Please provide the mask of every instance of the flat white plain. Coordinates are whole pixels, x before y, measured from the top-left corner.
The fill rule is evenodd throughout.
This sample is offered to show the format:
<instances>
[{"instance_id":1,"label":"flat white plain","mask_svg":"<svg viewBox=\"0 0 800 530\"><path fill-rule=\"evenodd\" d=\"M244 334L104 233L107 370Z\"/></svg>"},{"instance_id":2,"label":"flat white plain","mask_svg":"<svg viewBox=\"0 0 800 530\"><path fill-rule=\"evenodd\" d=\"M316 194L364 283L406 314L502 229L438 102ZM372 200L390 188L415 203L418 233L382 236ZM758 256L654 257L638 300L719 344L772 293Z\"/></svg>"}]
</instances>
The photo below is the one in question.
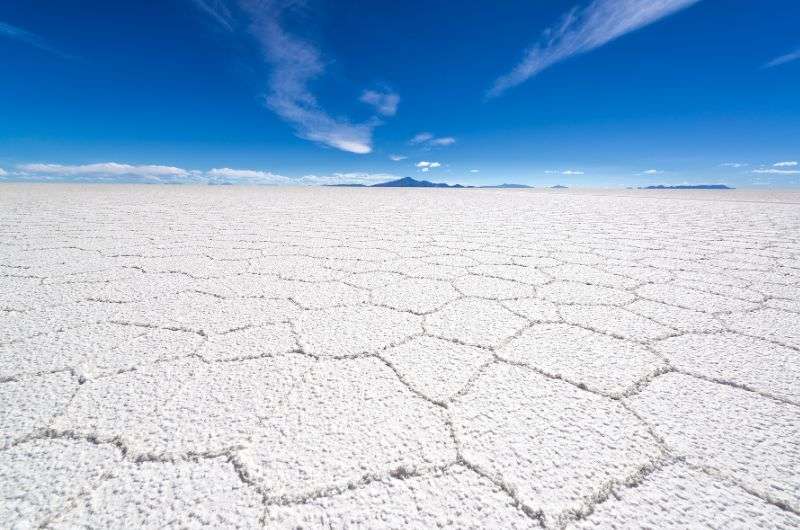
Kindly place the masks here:
<instances>
[{"instance_id":1,"label":"flat white plain","mask_svg":"<svg viewBox=\"0 0 800 530\"><path fill-rule=\"evenodd\" d=\"M27 185L3 184L0 195L0 527L11 528L229 527L233 528L352 527L589 528L637 524L654 527L797 527L800 523L800 325L800 193L738 191L464 190Z\"/></svg>"}]
</instances>

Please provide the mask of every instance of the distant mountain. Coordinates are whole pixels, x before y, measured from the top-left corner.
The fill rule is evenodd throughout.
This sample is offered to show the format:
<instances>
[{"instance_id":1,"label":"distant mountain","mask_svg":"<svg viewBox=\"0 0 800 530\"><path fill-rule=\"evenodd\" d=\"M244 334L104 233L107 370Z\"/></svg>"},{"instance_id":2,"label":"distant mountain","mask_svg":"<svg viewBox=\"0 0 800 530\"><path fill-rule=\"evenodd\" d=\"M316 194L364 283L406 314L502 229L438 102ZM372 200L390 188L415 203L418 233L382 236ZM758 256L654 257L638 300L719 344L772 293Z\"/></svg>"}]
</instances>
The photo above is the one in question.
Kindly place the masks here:
<instances>
[{"instance_id":1,"label":"distant mountain","mask_svg":"<svg viewBox=\"0 0 800 530\"><path fill-rule=\"evenodd\" d=\"M562 185L555 185L550 187L552 189L566 189L569 187Z\"/></svg>"},{"instance_id":2,"label":"distant mountain","mask_svg":"<svg viewBox=\"0 0 800 530\"><path fill-rule=\"evenodd\" d=\"M413 187L436 188L463 188L464 186L458 184L454 185L450 185L445 183L435 183L423 180L419 181L410 177L405 177L396 180L375 184L371 187Z\"/></svg>"},{"instance_id":3,"label":"distant mountain","mask_svg":"<svg viewBox=\"0 0 800 530\"><path fill-rule=\"evenodd\" d=\"M423 180L419 180L409 177L405 177L396 180L369 185L361 184L330 184L325 186L334 187L389 187L422 188L444 188L459 189L476 188L476 186L466 186L459 184L452 185L445 183L439 183ZM477 188L503 188L507 189L528 188L533 187L521 184L505 183L504 184L489 186L477 186Z\"/></svg>"},{"instance_id":4,"label":"distant mountain","mask_svg":"<svg viewBox=\"0 0 800 530\"><path fill-rule=\"evenodd\" d=\"M493 188L514 189L521 189L534 188L532 186L521 184L508 183L504 183L499 185L483 186L479 186L482 188Z\"/></svg>"},{"instance_id":5,"label":"distant mountain","mask_svg":"<svg viewBox=\"0 0 800 530\"><path fill-rule=\"evenodd\" d=\"M641 189L654 189L659 190L668 189L691 190L701 189L714 190L725 190L736 189L723 184L700 184L698 185L654 185L638 188Z\"/></svg>"}]
</instances>

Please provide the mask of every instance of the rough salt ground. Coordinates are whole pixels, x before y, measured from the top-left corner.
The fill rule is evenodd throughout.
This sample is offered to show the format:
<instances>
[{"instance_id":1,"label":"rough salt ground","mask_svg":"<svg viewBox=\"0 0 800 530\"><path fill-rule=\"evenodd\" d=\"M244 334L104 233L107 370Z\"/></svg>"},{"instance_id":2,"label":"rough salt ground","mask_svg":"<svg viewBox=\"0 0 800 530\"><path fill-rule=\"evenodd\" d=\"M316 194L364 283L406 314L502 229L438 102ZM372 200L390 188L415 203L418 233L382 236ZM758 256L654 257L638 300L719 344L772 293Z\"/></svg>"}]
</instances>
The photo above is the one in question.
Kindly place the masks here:
<instances>
[{"instance_id":1,"label":"rough salt ground","mask_svg":"<svg viewBox=\"0 0 800 530\"><path fill-rule=\"evenodd\" d=\"M470 190L228 189L107 186L1 185L0 201L0 528L258 527L487 527L798 527L800 521L800 195L786 192L574 192Z\"/></svg>"}]
</instances>

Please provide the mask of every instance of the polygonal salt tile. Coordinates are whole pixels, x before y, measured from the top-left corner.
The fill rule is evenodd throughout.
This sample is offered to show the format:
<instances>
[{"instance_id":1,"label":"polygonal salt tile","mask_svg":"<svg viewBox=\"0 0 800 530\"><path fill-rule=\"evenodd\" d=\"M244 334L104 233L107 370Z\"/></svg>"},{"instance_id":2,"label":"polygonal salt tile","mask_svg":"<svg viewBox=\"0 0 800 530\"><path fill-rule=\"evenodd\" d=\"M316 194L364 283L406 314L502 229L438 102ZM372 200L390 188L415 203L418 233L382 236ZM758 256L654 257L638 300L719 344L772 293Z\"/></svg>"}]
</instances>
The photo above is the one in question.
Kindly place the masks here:
<instances>
[{"instance_id":1,"label":"polygonal salt tile","mask_svg":"<svg viewBox=\"0 0 800 530\"><path fill-rule=\"evenodd\" d=\"M644 342L668 336L675 333L675 331L652 320L643 317L620 308L612 307L566 305L560 309L560 313L566 322L583 326L624 338Z\"/></svg>"},{"instance_id":2,"label":"polygonal salt tile","mask_svg":"<svg viewBox=\"0 0 800 530\"><path fill-rule=\"evenodd\" d=\"M449 282L440 280L418 279L411 278L398 281L372 291L372 299L373 303L386 306L403 311L410 311L417 314L424 314L438 309L449 302L458 298L459 294Z\"/></svg>"},{"instance_id":3,"label":"polygonal salt tile","mask_svg":"<svg viewBox=\"0 0 800 530\"><path fill-rule=\"evenodd\" d=\"M716 528L800 528L800 517L752 495L731 481L718 479L682 464L677 463L658 470L646 477L642 483L632 487L614 489L616 493L600 504L583 520L568 527L586 530L600 528L625 528L635 521L640 527L678 530L697 527Z\"/></svg>"},{"instance_id":4,"label":"polygonal salt tile","mask_svg":"<svg viewBox=\"0 0 800 530\"><path fill-rule=\"evenodd\" d=\"M583 508L593 497L611 484L635 476L660 456L660 450L643 425L618 402L579 389L562 381L552 380L521 367L496 364L478 378L468 393L457 398L453 407L453 424L464 458L470 463L501 479L532 511L542 511L547 525L557 525L565 513Z\"/></svg>"},{"instance_id":5,"label":"polygonal salt tile","mask_svg":"<svg viewBox=\"0 0 800 530\"><path fill-rule=\"evenodd\" d=\"M302 256L268 256L251 261L247 271L258 274L272 274L284 279L314 282L335 281L347 276L347 272L337 271L323 267L324 260Z\"/></svg>"},{"instance_id":6,"label":"polygonal salt tile","mask_svg":"<svg viewBox=\"0 0 800 530\"><path fill-rule=\"evenodd\" d=\"M211 335L197 352L204 360L211 361L242 359L278 355L294 350L298 347L290 325L286 323L280 323L246 328L219 335Z\"/></svg>"},{"instance_id":7,"label":"polygonal salt tile","mask_svg":"<svg viewBox=\"0 0 800 530\"><path fill-rule=\"evenodd\" d=\"M682 287L674 284L648 284L638 288L635 293L644 298L692 310L710 313L747 310L757 307L755 303L689 288Z\"/></svg>"},{"instance_id":8,"label":"polygonal salt tile","mask_svg":"<svg viewBox=\"0 0 800 530\"><path fill-rule=\"evenodd\" d=\"M379 264L379 270L401 274L408 277L429 279L446 280L451 280L466 274L466 268L448 265L436 265L413 259L403 259L401 260L395 260Z\"/></svg>"},{"instance_id":9,"label":"polygonal salt tile","mask_svg":"<svg viewBox=\"0 0 800 530\"><path fill-rule=\"evenodd\" d=\"M203 339L194 333L112 324L94 324L36 337L23 341L0 346L0 376L13 376L19 374L31 374L59 370L72 369L82 377L88 378L115 373L161 360L187 356L193 354Z\"/></svg>"},{"instance_id":10,"label":"polygonal salt tile","mask_svg":"<svg viewBox=\"0 0 800 530\"><path fill-rule=\"evenodd\" d=\"M800 371L799 354L794 350L762 340L731 333L718 333L714 334L690 334L669 338L655 345L656 350L666 357L675 368L712 379L731 382L800 404Z\"/></svg>"},{"instance_id":11,"label":"polygonal salt tile","mask_svg":"<svg viewBox=\"0 0 800 530\"><path fill-rule=\"evenodd\" d=\"M533 267L518 265L478 265L469 269L470 273L483 276L505 279L532 285L541 285L550 281L551 277L539 270Z\"/></svg>"},{"instance_id":12,"label":"polygonal salt tile","mask_svg":"<svg viewBox=\"0 0 800 530\"><path fill-rule=\"evenodd\" d=\"M342 282L321 282L317 283L295 282L290 291L290 297L304 308L313 309L320 309L339 306L363 304L369 300L369 292L346 284Z\"/></svg>"},{"instance_id":13,"label":"polygonal salt tile","mask_svg":"<svg viewBox=\"0 0 800 530\"><path fill-rule=\"evenodd\" d=\"M745 334L779 342L795 348L800 348L800 326L798 322L800 318L797 314L776 309L766 308L754 311L739 313L732 313L721 317L731 330L738 331Z\"/></svg>"},{"instance_id":14,"label":"polygonal salt tile","mask_svg":"<svg viewBox=\"0 0 800 530\"><path fill-rule=\"evenodd\" d=\"M699 332L714 331L724 329L724 325L717 319L707 313L681 308L658 302L647 300L638 300L628 305L624 308L668 327L685 332Z\"/></svg>"},{"instance_id":15,"label":"polygonal salt tile","mask_svg":"<svg viewBox=\"0 0 800 530\"><path fill-rule=\"evenodd\" d=\"M791 312L800 314L800 300L793 300L777 299L773 298L769 299L765 302L765 306L775 309L783 310Z\"/></svg>"},{"instance_id":16,"label":"polygonal salt tile","mask_svg":"<svg viewBox=\"0 0 800 530\"><path fill-rule=\"evenodd\" d=\"M649 267L638 266L625 264L618 264L616 265L609 265L603 268L614 274L626 277L637 283L648 283L652 282L661 283L670 281L673 277L671 273Z\"/></svg>"},{"instance_id":17,"label":"polygonal salt tile","mask_svg":"<svg viewBox=\"0 0 800 530\"><path fill-rule=\"evenodd\" d=\"M390 348L381 353L381 357L391 363L406 383L433 401L443 402L461 390L478 368L492 358L491 353L487 350L430 337L422 336L400 345Z\"/></svg>"},{"instance_id":18,"label":"polygonal salt tile","mask_svg":"<svg viewBox=\"0 0 800 530\"><path fill-rule=\"evenodd\" d=\"M607 272L591 266L576 264L566 264L553 267L549 267L543 270L551 276L559 280L579 282L589 284L609 287L623 289L634 287L639 283L638 281L624 276Z\"/></svg>"},{"instance_id":19,"label":"polygonal salt tile","mask_svg":"<svg viewBox=\"0 0 800 530\"><path fill-rule=\"evenodd\" d=\"M458 291L467 296L472 296L497 300L509 299L525 297L532 297L536 295L536 288L531 285L505 279L473 274L469 274L455 280L454 284Z\"/></svg>"},{"instance_id":20,"label":"polygonal salt tile","mask_svg":"<svg viewBox=\"0 0 800 530\"><path fill-rule=\"evenodd\" d=\"M376 352L384 348L398 343L412 336L422 333L421 318L412 314L381 307L364 305L349 307L304 311L295 320L295 328L302 349L308 353L321 356L345 356Z\"/></svg>"},{"instance_id":21,"label":"polygonal salt tile","mask_svg":"<svg viewBox=\"0 0 800 530\"><path fill-rule=\"evenodd\" d=\"M137 324L158 325L165 327L174 326L184 327L192 330L216 333L220 333L237 328L286 321L299 313L300 309L296 305L285 299L264 299L258 298L238 299L225 299L197 292L184 292L176 296L131 305L130 321Z\"/></svg>"},{"instance_id":22,"label":"polygonal salt tile","mask_svg":"<svg viewBox=\"0 0 800 530\"><path fill-rule=\"evenodd\" d=\"M640 394L629 399L629 404L654 430L676 455L687 457L690 463L713 468L764 496L789 504L796 511L800 509L800 491L797 480L800 458L797 442L800 432L800 412L797 406L783 403L737 388L701 380L683 374L671 373L656 378Z\"/></svg>"},{"instance_id":23,"label":"polygonal salt tile","mask_svg":"<svg viewBox=\"0 0 800 530\"><path fill-rule=\"evenodd\" d=\"M242 483L233 467L222 458L195 461L124 463L94 491L78 499L77 506L51 522L47 527L55 529L96 528L125 530L131 528L253 528L260 526L259 519L263 512L262 497L253 488Z\"/></svg>"},{"instance_id":24,"label":"polygonal salt tile","mask_svg":"<svg viewBox=\"0 0 800 530\"><path fill-rule=\"evenodd\" d=\"M148 368L84 383L63 415L53 421L54 428L94 436L101 440L121 439L134 456L155 454L168 458L189 454L216 452L248 445L257 436L261 427L257 414L268 416L315 361L305 356L288 354L282 356L212 364L189 360L155 365Z\"/></svg>"},{"instance_id":25,"label":"polygonal salt tile","mask_svg":"<svg viewBox=\"0 0 800 530\"><path fill-rule=\"evenodd\" d=\"M754 303L760 303L764 301L766 297L762 294L755 291L741 287L721 284L717 283L711 283L712 278L707 278L702 281L681 279L674 281L674 284L691 289L695 289L708 292L729 298L733 298Z\"/></svg>"},{"instance_id":26,"label":"polygonal salt tile","mask_svg":"<svg viewBox=\"0 0 800 530\"><path fill-rule=\"evenodd\" d=\"M10 446L14 442L45 428L53 417L62 412L74 393L78 385L77 379L68 372L62 372L36 376L30 376L0 383L0 440L0 449Z\"/></svg>"},{"instance_id":27,"label":"polygonal salt tile","mask_svg":"<svg viewBox=\"0 0 800 530\"><path fill-rule=\"evenodd\" d=\"M513 256L511 261L515 264L530 267L552 267L561 264L561 262L555 258L544 256Z\"/></svg>"},{"instance_id":28,"label":"polygonal salt tile","mask_svg":"<svg viewBox=\"0 0 800 530\"><path fill-rule=\"evenodd\" d=\"M575 384L580 384L590 389L613 395L620 395L651 375L665 368L665 363L658 357L640 345L570 325L569 324L534 324L495 352L499 357L517 363L522 363L542 371L552 376L562 378Z\"/></svg>"},{"instance_id":29,"label":"polygonal salt tile","mask_svg":"<svg viewBox=\"0 0 800 530\"><path fill-rule=\"evenodd\" d=\"M39 528L53 517L67 509L75 499L98 486L106 474L119 464L122 458L120 451L112 445L99 445L84 441L60 439L40 439L26 442L0 452L0 521L3 527L13 529Z\"/></svg>"},{"instance_id":30,"label":"polygonal salt tile","mask_svg":"<svg viewBox=\"0 0 800 530\"><path fill-rule=\"evenodd\" d=\"M309 528L314 527L341 528L353 527L379 529L424 528L452 527L457 528L487 528L528 529L539 528L539 521L529 518L515 506L507 494L489 480L461 466L454 466L446 471L402 479L389 479L373 482L363 487L345 491L340 494L312 499L298 505L274 505L267 508L267 526L285 528Z\"/></svg>"},{"instance_id":31,"label":"polygonal salt tile","mask_svg":"<svg viewBox=\"0 0 800 530\"><path fill-rule=\"evenodd\" d=\"M519 299L509 300L502 302L503 306L531 321L536 322L553 322L562 320L560 315L558 306L552 302L545 300L534 298L521 298Z\"/></svg>"},{"instance_id":32,"label":"polygonal salt tile","mask_svg":"<svg viewBox=\"0 0 800 530\"><path fill-rule=\"evenodd\" d=\"M542 297L558 304L581 304L612 305L623 305L633 301L636 297L629 292L617 289L601 286L568 281L559 281L538 288L538 293Z\"/></svg>"},{"instance_id":33,"label":"polygonal salt tile","mask_svg":"<svg viewBox=\"0 0 800 530\"><path fill-rule=\"evenodd\" d=\"M310 492L344 488L367 477L380 477L399 470L423 470L453 462L456 455L442 409L415 395L399 381L393 371L377 359L364 358L341 361L321 361L289 392L283 396L281 406L262 416L261 439L240 453L249 475L259 483L269 497L301 497Z\"/></svg>"},{"instance_id":34,"label":"polygonal salt tile","mask_svg":"<svg viewBox=\"0 0 800 530\"><path fill-rule=\"evenodd\" d=\"M436 265L446 265L460 267L469 267L477 264L475 259L457 254L441 254L443 255L428 256L420 258L423 262Z\"/></svg>"},{"instance_id":35,"label":"polygonal salt tile","mask_svg":"<svg viewBox=\"0 0 800 530\"><path fill-rule=\"evenodd\" d=\"M523 328L527 325L527 321L513 313L495 301L471 298L454 301L441 310L426 316L425 321L425 328L427 332L433 335L473 345L488 347L493 347Z\"/></svg>"},{"instance_id":36,"label":"polygonal salt tile","mask_svg":"<svg viewBox=\"0 0 800 530\"><path fill-rule=\"evenodd\" d=\"M376 272L365 272L350 275L343 280L346 283L358 287L366 289L374 289L388 285L404 278L404 276L400 274L391 272L375 271Z\"/></svg>"}]
</instances>

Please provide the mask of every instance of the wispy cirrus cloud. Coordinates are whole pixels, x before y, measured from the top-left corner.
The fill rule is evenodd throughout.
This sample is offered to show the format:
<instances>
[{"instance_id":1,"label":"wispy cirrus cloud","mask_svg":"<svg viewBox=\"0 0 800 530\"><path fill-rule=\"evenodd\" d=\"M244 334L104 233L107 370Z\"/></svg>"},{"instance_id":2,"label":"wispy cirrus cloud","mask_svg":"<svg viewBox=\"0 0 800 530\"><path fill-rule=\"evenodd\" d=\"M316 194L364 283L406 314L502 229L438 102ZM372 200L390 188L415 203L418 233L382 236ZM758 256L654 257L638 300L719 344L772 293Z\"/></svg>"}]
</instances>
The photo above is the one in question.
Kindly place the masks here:
<instances>
[{"instance_id":1,"label":"wispy cirrus cloud","mask_svg":"<svg viewBox=\"0 0 800 530\"><path fill-rule=\"evenodd\" d=\"M224 0L191 0L192 3L200 10L211 17L216 22L224 28L230 31L233 30L233 16L231 11Z\"/></svg>"},{"instance_id":2,"label":"wispy cirrus cloud","mask_svg":"<svg viewBox=\"0 0 800 530\"><path fill-rule=\"evenodd\" d=\"M456 139L452 137L437 137L429 132L422 132L415 135L408 143L411 145L423 145L429 147L443 147L452 145L456 143Z\"/></svg>"},{"instance_id":3,"label":"wispy cirrus cloud","mask_svg":"<svg viewBox=\"0 0 800 530\"><path fill-rule=\"evenodd\" d=\"M655 169L650 169L643 171L643 174L646 175L655 175L663 173L663 171Z\"/></svg>"},{"instance_id":4,"label":"wispy cirrus cloud","mask_svg":"<svg viewBox=\"0 0 800 530\"><path fill-rule=\"evenodd\" d=\"M720 164L720 167L735 168L740 168L745 167L749 164L744 163L732 162L726 162L728 163L724 163Z\"/></svg>"},{"instance_id":5,"label":"wispy cirrus cloud","mask_svg":"<svg viewBox=\"0 0 800 530\"><path fill-rule=\"evenodd\" d=\"M6 171L2 168L0 168L0 177L3 177L8 175L8 172Z\"/></svg>"},{"instance_id":6,"label":"wispy cirrus cloud","mask_svg":"<svg viewBox=\"0 0 800 530\"><path fill-rule=\"evenodd\" d=\"M372 152L372 131L381 122L375 118L362 123L352 123L343 119L333 118L322 108L309 88L310 82L324 74L325 67L319 51L312 43L303 40L285 31L281 24L281 19L297 2L289 2L246 0L241 3L244 10L252 19L251 32L259 42L265 58L272 67L269 84L269 92L265 98L266 105L279 116L291 124L299 137L352 153L363 154Z\"/></svg>"},{"instance_id":7,"label":"wispy cirrus cloud","mask_svg":"<svg viewBox=\"0 0 800 530\"><path fill-rule=\"evenodd\" d=\"M794 51L778 57L770 61L763 66L765 68L770 68L785 64L796 60L800 59L800 48Z\"/></svg>"},{"instance_id":8,"label":"wispy cirrus cloud","mask_svg":"<svg viewBox=\"0 0 800 530\"><path fill-rule=\"evenodd\" d=\"M487 93L487 98L497 97L507 90L524 82L547 68L572 56L588 52L624 35L648 25L696 3L701 0L594 0L583 8L574 8L563 17L559 24L544 31L539 42L526 51L522 60L508 73L498 78Z\"/></svg>"},{"instance_id":9,"label":"wispy cirrus cloud","mask_svg":"<svg viewBox=\"0 0 800 530\"><path fill-rule=\"evenodd\" d=\"M325 74L325 62L320 51L316 45L293 34L285 29L282 20L305 6L304 0L240 0L228 3L224 0L191 0L196 7L210 16L222 27L232 32L236 30L237 13L246 19L249 32L260 46L264 59L271 67L268 90L263 101L268 108L293 127L298 137L351 153L364 154L372 152L372 131L383 122L375 116L363 122L352 122L345 118L334 117L322 107L308 85ZM396 113L399 97L395 93L367 91L360 97L374 102L375 109L381 115L390 116Z\"/></svg>"},{"instance_id":10,"label":"wispy cirrus cloud","mask_svg":"<svg viewBox=\"0 0 800 530\"><path fill-rule=\"evenodd\" d=\"M5 23L0 22L0 36L4 36L13 39L18 40L34 47L65 59L75 59L75 57L59 50L49 44L41 37L33 33Z\"/></svg>"},{"instance_id":11,"label":"wispy cirrus cloud","mask_svg":"<svg viewBox=\"0 0 800 530\"><path fill-rule=\"evenodd\" d=\"M398 162L404 160L408 158L407 156L395 154L390 154L389 159L395 162Z\"/></svg>"},{"instance_id":12,"label":"wispy cirrus cloud","mask_svg":"<svg viewBox=\"0 0 800 530\"><path fill-rule=\"evenodd\" d=\"M385 91L365 90L360 97L360 101L369 105L373 106L378 113L385 116L394 116L397 112L400 99L399 95L390 91Z\"/></svg>"},{"instance_id":13,"label":"wispy cirrus cloud","mask_svg":"<svg viewBox=\"0 0 800 530\"><path fill-rule=\"evenodd\" d=\"M794 167L798 166L798 161L782 161L773 164L773 167Z\"/></svg>"}]
</instances>

